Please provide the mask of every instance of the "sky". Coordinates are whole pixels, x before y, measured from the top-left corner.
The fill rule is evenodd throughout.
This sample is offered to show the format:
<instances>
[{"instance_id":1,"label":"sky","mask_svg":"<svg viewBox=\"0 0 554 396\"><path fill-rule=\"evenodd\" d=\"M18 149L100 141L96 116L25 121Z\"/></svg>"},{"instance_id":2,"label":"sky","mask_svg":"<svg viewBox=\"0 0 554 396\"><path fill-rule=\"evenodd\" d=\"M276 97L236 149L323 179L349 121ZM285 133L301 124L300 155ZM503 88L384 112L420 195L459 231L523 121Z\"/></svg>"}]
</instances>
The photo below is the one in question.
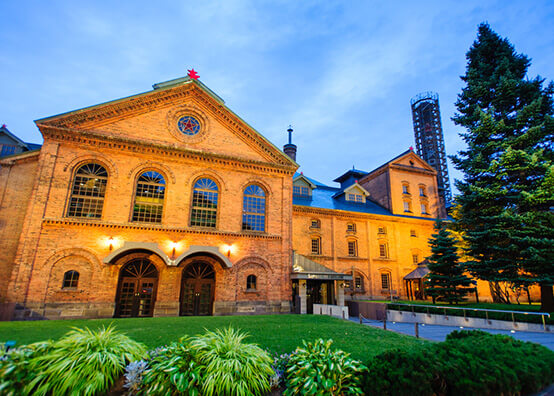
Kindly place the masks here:
<instances>
[{"instance_id":1,"label":"sky","mask_svg":"<svg viewBox=\"0 0 554 396\"><path fill-rule=\"evenodd\" d=\"M294 127L293 141L298 147L297 161L305 174L327 184L352 167L368 171L381 165L415 144L410 104L410 99L422 91L438 92L447 154L451 155L465 148L459 133L464 131L450 120L456 111L454 104L463 84L460 78L466 67L465 55L476 36L479 23L488 22L493 30L513 43L517 51L533 59L528 75L554 79L554 1L341 1L182 1L0 1L0 13L3 17L0 32L0 78L2 93L0 97L0 123L25 141L42 144L42 137L33 120L148 91L153 84L184 76L191 67L198 72L201 81L226 101L228 107L280 148L287 142L287 126ZM450 180L463 177L449 164Z\"/></svg>"}]
</instances>

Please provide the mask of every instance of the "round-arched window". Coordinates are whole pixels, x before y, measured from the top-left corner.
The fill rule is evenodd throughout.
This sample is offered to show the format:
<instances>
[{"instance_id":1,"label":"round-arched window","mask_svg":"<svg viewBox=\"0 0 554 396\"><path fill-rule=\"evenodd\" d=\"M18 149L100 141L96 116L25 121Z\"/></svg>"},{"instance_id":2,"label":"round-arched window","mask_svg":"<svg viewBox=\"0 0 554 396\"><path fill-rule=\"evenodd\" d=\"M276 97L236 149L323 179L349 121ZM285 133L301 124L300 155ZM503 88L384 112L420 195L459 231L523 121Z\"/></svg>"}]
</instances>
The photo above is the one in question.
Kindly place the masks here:
<instances>
[{"instance_id":1,"label":"round-arched window","mask_svg":"<svg viewBox=\"0 0 554 396\"><path fill-rule=\"evenodd\" d=\"M248 275L247 280L246 290L256 290L257 288L257 277L254 275Z\"/></svg>"},{"instance_id":2,"label":"round-arched window","mask_svg":"<svg viewBox=\"0 0 554 396\"><path fill-rule=\"evenodd\" d=\"M73 182L68 210L68 216L73 217L96 218L102 218L103 205L107 182L108 178L108 174L105 168L100 165L93 163L89 163L81 166L76 173Z\"/></svg>"},{"instance_id":3,"label":"round-arched window","mask_svg":"<svg viewBox=\"0 0 554 396\"><path fill-rule=\"evenodd\" d=\"M162 219L164 200L165 190L166 186L164 177L160 173L153 171L148 171L141 174L137 181L134 207L132 221L156 223L160 223Z\"/></svg>"},{"instance_id":4,"label":"round-arched window","mask_svg":"<svg viewBox=\"0 0 554 396\"><path fill-rule=\"evenodd\" d=\"M192 204L190 223L191 226L198 226L203 227L216 228L218 201L218 186L214 181L208 178L201 178L194 184Z\"/></svg>"},{"instance_id":5,"label":"round-arched window","mask_svg":"<svg viewBox=\"0 0 554 396\"><path fill-rule=\"evenodd\" d=\"M244 190L243 205L242 230L251 231L258 231L262 232L265 231L266 194L265 194L264 190L257 185L250 185Z\"/></svg>"},{"instance_id":6,"label":"round-arched window","mask_svg":"<svg viewBox=\"0 0 554 396\"><path fill-rule=\"evenodd\" d=\"M62 288L77 288L78 284L79 276L79 272L72 270L71 270L64 273Z\"/></svg>"}]
</instances>

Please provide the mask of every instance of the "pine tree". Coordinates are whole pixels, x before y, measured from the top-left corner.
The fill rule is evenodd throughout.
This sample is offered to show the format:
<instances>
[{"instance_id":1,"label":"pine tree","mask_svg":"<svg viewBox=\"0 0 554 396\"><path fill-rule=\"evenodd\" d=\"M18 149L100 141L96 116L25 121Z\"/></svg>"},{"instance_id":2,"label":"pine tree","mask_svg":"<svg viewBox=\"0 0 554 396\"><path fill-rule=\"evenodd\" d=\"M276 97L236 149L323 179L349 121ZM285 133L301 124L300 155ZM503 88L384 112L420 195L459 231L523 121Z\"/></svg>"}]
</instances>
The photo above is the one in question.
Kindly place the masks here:
<instances>
[{"instance_id":1,"label":"pine tree","mask_svg":"<svg viewBox=\"0 0 554 396\"><path fill-rule=\"evenodd\" d=\"M437 219L435 226L436 233L428 240L431 247L432 255L427 257L429 273L426 277L425 286L425 293L433 298L433 303L437 300L452 303L457 303L463 301L465 296L471 289L468 288L472 283L471 279L464 274L464 268L459 262L459 257L457 253L456 239L450 233L443 222Z\"/></svg>"},{"instance_id":2,"label":"pine tree","mask_svg":"<svg viewBox=\"0 0 554 396\"><path fill-rule=\"evenodd\" d=\"M516 53L509 41L500 37L486 23L478 27L478 36L467 54L468 63L465 76L461 78L466 84L456 103L458 113L453 119L455 123L466 128L467 132L460 134L469 147L452 158L456 167L464 173L464 179L456 183L461 194L456 198L460 209L457 225L463 232L468 254L471 258L466 264L473 276L491 282L493 297L508 303L507 295L501 296L499 282L508 282L514 286L526 286L533 283L540 284L543 307L551 299L553 309L552 286L554 279L554 263L552 259L554 240L552 232L553 212L552 173L554 124L553 83L543 88L544 80L538 77L531 80L526 77L530 61L525 55Z\"/></svg>"}]
</instances>

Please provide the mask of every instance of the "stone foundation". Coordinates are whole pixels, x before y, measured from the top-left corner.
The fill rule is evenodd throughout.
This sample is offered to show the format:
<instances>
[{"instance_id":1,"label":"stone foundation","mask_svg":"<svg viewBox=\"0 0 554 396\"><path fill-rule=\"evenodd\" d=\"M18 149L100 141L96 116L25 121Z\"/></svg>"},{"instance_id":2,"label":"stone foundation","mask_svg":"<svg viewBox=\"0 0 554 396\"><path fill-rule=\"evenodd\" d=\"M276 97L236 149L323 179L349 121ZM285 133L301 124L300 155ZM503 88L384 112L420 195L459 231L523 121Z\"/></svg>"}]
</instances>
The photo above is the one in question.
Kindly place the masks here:
<instances>
[{"instance_id":1,"label":"stone foundation","mask_svg":"<svg viewBox=\"0 0 554 396\"><path fill-rule=\"evenodd\" d=\"M11 320L51 320L60 319L109 318L113 317L115 305L115 303L92 303L70 302L62 303L49 303L45 304L39 303L31 303L24 306L16 303Z\"/></svg>"},{"instance_id":2,"label":"stone foundation","mask_svg":"<svg viewBox=\"0 0 554 396\"><path fill-rule=\"evenodd\" d=\"M229 315L243 315L266 314L270 314L291 313L291 305L289 301L246 301L230 302L214 301L214 316Z\"/></svg>"}]
</instances>

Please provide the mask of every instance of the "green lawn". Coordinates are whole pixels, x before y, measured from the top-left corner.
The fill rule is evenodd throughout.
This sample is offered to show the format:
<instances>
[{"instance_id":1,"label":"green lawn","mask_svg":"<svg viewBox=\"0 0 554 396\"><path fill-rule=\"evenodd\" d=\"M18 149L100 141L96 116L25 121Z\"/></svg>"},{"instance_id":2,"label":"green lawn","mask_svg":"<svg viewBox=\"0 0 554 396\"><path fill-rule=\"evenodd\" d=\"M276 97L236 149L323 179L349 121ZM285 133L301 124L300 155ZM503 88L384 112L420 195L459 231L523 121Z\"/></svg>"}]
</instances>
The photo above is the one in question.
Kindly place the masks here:
<instances>
[{"instance_id":1,"label":"green lawn","mask_svg":"<svg viewBox=\"0 0 554 396\"><path fill-rule=\"evenodd\" d=\"M390 349L404 349L417 347L426 342L407 336L325 316L305 315L258 315L252 316L143 318L123 319L33 321L17 322L0 322L0 342L16 340L18 345L59 338L73 327L84 327L95 328L112 323L120 330L132 338L145 344L151 349L177 340L182 336L200 334L206 329L212 330L227 326L233 326L249 333L248 340L272 351L280 353L293 351L304 340L313 340L318 338L333 339L336 347L351 353L353 357L364 361L374 355Z\"/></svg>"}]
</instances>

